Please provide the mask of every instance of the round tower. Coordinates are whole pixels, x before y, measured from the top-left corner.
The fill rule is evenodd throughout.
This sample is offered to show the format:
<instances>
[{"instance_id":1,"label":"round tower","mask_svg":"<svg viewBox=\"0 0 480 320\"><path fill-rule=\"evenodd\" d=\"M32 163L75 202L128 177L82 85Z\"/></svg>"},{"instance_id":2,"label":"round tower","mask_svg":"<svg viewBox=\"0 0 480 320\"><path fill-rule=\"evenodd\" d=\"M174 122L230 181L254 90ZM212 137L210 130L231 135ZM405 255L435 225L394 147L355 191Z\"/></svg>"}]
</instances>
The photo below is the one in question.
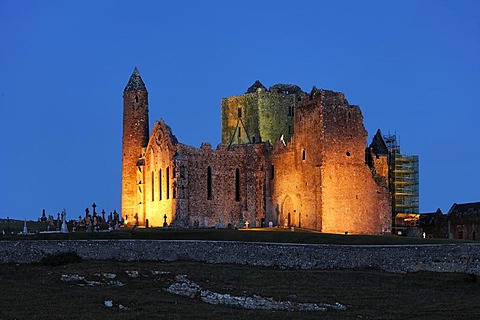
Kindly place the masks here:
<instances>
[{"instance_id":1,"label":"round tower","mask_svg":"<svg viewBox=\"0 0 480 320\"><path fill-rule=\"evenodd\" d=\"M142 197L138 197L138 189L143 181L137 181L137 171L141 168L136 166L142 156L142 149L148 146L149 134L148 105L148 92L136 66L123 92L123 126L122 149L122 217L124 220L128 217L129 224L133 224L138 213L139 206L142 205Z\"/></svg>"}]
</instances>

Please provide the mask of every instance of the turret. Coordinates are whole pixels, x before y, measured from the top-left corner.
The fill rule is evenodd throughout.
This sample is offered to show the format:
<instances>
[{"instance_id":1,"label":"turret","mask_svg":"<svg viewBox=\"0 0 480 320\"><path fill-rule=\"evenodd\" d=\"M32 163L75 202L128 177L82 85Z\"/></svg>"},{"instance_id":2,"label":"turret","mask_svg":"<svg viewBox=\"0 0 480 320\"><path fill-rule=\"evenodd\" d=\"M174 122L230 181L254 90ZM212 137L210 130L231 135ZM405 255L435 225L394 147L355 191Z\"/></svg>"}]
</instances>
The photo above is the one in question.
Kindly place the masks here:
<instances>
[{"instance_id":1,"label":"turret","mask_svg":"<svg viewBox=\"0 0 480 320\"><path fill-rule=\"evenodd\" d=\"M124 220L128 215L128 222L134 222L133 218L138 212L139 201L137 197L137 185L140 181L137 181L137 163L142 153L142 148L146 148L149 138L148 103L148 92L136 66L123 92L123 127L122 150L122 216Z\"/></svg>"}]
</instances>

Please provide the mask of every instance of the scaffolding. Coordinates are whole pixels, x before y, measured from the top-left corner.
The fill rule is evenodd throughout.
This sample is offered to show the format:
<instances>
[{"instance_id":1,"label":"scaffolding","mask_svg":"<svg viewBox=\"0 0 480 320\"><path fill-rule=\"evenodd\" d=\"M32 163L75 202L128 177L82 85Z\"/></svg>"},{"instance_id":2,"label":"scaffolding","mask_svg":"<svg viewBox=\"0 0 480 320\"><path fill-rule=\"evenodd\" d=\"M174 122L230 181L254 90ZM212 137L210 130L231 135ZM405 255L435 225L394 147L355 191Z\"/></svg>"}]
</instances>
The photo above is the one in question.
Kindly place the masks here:
<instances>
[{"instance_id":1,"label":"scaffolding","mask_svg":"<svg viewBox=\"0 0 480 320\"><path fill-rule=\"evenodd\" d=\"M399 214L419 214L419 160L417 155L412 155L402 154L400 151L400 146L396 139L396 135L389 135L383 136L389 152L389 187L392 194L392 213L394 218Z\"/></svg>"}]
</instances>

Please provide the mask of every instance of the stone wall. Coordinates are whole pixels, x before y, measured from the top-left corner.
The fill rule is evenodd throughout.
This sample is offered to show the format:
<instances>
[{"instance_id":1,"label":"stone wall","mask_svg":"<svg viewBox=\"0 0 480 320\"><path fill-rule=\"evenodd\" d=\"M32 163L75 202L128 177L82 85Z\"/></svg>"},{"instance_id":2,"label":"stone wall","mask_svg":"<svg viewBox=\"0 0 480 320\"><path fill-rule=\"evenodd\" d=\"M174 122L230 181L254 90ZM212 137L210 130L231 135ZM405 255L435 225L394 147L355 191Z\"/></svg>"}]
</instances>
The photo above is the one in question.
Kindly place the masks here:
<instances>
[{"instance_id":1,"label":"stone wall","mask_svg":"<svg viewBox=\"0 0 480 320\"><path fill-rule=\"evenodd\" d=\"M292 226L332 233L380 234L389 232L391 223L390 195L387 189L378 185L365 161L366 133L360 108L350 105L342 93L313 89L308 95L295 85L276 85L267 90L259 81L248 89L246 94L222 99L222 143L214 151L208 142L197 148L179 143L168 126L162 121L156 122L149 139L148 130L148 94L136 68L124 92L124 113L122 187L122 215L129 225L163 226L164 222L178 227L193 226L207 227L232 225L242 227L248 222L253 227L272 222L276 225Z\"/></svg>"},{"instance_id":2,"label":"stone wall","mask_svg":"<svg viewBox=\"0 0 480 320\"><path fill-rule=\"evenodd\" d=\"M365 161L365 149L367 134L363 124L363 117L358 106L350 106L343 94L325 90L315 90L309 95L304 95L297 104L295 110L295 134L287 145L277 143L271 157L275 172L272 188L274 205L278 212L278 223L282 225L297 226L332 233L381 234L390 232L391 221L390 196L387 186L379 186L372 177L372 173Z\"/></svg>"},{"instance_id":3,"label":"stone wall","mask_svg":"<svg viewBox=\"0 0 480 320\"><path fill-rule=\"evenodd\" d=\"M270 186L266 186L265 169L269 162L270 146L265 143L235 145L228 151L224 145L219 145L215 151L208 142L198 148L178 143L171 130L164 122L156 122L144 157L145 164L139 168L138 172L144 172L138 180L138 193L145 195L139 199L138 213L145 212L145 216L138 220L143 226L148 218L149 226L162 226L166 214L166 222L178 227L193 226L207 227L220 226L226 227L229 225L243 227L247 221L251 227L258 226L265 217L266 205L266 196Z\"/></svg>"},{"instance_id":4,"label":"stone wall","mask_svg":"<svg viewBox=\"0 0 480 320\"><path fill-rule=\"evenodd\" d=\"M384 186L379 186L372 177L372 173L365 161L365 147L367 143L367 134L363 122L363 116L359 107L349 104L342 93L323 90L319 90L313 93L313 97L304 103L305 107L313 107L319 109L323 116L320 129L316 135L312 128L306 139L326 141L322 145L322 152L323 158L321 164L322 190L322 232L339 233L347 232L351 233L376 234L389 233L391 229L391 201L389 190ZM306 100L310 97L305 97L302 101Z\"/></svg>"},{"instance_id":5,"label":"stone wall","mask_svg":"<svg viewBox=\"0 0 480 320\"><path fill-rule=\"evenodd\" d=\"M178 147L178 155L188 161L188 169L185 175L189 179L188 188L188 225L192 226L197 224L202 227L210 227L218 225L225 227L229 224L243 227L247 221L252 226L259 226L261 219L265 217L265 198L266 194L265 177L265 167L268 162L269 148L268 144L255 144L235 145L228 151L223 144L219 146L214 151L209 144L204 143L200 149L184 145ZM207 176L210 171L210 180ZM237 183L237 171L238 173L238 186Z\"/></svg>"},{"instance_id":6,"label":"stone wall","mask_svg":"<svg viewBox=\"0 0 480 320\"><path fill-rule=\"evenodd\" d=\"M24 263L39 262L44 255L61 252L75 251L85 259L97 260L114 259L124 261L148 260L153 261L174 261L183 260L213 263L225 263L296 269L348 269L371 268L398 273L424 271L470 273L480 275L480 244L434 245L393 245L387 246L373 245L369 246L290 244L202 241L132 240L78 240L55 241L24 240L20 241L0 241L0 263Z\"/></svg>"},{"instance_id":7,"label":"stone wall","mask_svg":"<svg viewBox=\"0 0 480 320\"><path fill-rule=\"evenodd\" d=\"M257 88L254 92L246 93L242 95L222 99L222 143L225 145L264 142L268 141L273 145L283 135L284 140L288 141L293 134L293 128L294 102L297 93L274 90L277 86L272 86L269 91L264 88Z\"/></svg>"},{"instance_id":8,"label":"stone wall","mask_svg":"<svg viewBox=\"0 0 480 320\"><path fill-rule=\"evenodd\" d=\"M176 179L175 164L173 158L176 152L178 143L170 128L162 120L155 123L142 163L137 170L139 176L137 180L137 188L139 196L139 203L137 211L144 213L139 220L140 225L145 225L148 218L149 226L162 226L164 222L164 216L167 215L167 223L170 224L175 217L177 201L174 186Z\"/></svg>"}]
</instances>

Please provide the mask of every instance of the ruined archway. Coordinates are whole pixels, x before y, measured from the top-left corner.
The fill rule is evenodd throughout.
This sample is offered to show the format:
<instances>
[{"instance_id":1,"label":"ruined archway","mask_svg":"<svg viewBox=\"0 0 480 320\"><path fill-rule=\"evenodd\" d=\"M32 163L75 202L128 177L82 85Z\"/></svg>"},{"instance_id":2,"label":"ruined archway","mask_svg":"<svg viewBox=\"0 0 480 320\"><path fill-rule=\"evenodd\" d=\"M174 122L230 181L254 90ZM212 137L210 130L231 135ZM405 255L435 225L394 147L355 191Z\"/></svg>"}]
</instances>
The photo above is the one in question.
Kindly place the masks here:
<instances>
[{"instance_id":1,"label":"ruined archway","mask_svg":"<svg viewBox=\"0 0 480 320\"><path fill-rule=\"evenodd\" d=\"M281 210L282 216L282 224L284 227L297 226L298 222L296 218L296 213L294 209L294 205L292 200L290 196L286 196L283 202L282 207L282 212Z\"/></svg>"}]
</instances>

